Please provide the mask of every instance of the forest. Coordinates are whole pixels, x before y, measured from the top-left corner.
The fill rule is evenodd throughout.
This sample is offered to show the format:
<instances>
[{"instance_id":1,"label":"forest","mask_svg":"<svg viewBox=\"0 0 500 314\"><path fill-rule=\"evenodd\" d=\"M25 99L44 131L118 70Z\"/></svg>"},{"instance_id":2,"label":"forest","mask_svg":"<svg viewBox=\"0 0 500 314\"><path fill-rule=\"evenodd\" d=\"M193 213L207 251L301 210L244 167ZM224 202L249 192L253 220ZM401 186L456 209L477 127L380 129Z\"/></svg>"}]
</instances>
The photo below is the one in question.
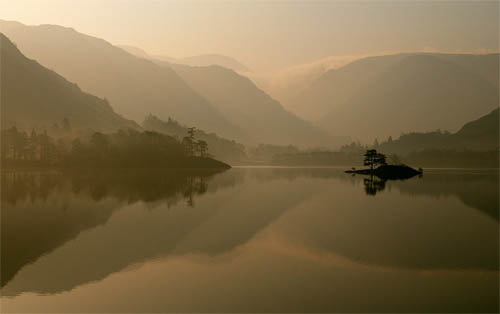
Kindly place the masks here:
<instances>
[{"instance_id":1,"label":"forest","mask_svg":"<svg viewBox=\"0 0 500 314\"><path fill-rule=\"evenodd\" d=\"M184 137L182 141L167 135L151 131L121 130L114 133L105 134L100 132L93 132L89 135L75 136L68 135L56 137L49 135L46 130L38 132L34 129L29 134L25 131L13 127L1 131L1 156L2 166L65 167L63 168L81 167L98 168L105 167L109 168L122 167L148 168L152 167L169 168L229 168L226 164L210 158L206 153L208 146L205 141L195 139L194 134Z\"/></svg>"}]
</instances>

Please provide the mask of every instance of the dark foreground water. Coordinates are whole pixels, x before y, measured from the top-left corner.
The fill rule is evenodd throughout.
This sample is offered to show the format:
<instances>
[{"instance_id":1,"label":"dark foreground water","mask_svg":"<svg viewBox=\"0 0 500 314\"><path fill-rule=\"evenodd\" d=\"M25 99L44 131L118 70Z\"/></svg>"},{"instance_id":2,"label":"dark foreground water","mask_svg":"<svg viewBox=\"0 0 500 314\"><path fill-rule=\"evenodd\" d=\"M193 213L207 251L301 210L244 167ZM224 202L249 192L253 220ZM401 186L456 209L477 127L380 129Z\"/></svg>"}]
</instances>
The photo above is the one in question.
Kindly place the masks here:
<instances>
[{"instance_id":1,"label":"dark foreground water","mask_svg":"<svg viewBox=\"0 0 500 314\"><path fill-rule=\"evenodd\" d=\"M1 308L3 312L497 312L499 305L499 171L476 170L427 170L423 177L402 181L382 181L347 175L339 169L235 168L220 174L187 172L145 171L82 173L34 172L3 172L1 180L1 277L2 291Z\"/></svg>"}]
</instances>

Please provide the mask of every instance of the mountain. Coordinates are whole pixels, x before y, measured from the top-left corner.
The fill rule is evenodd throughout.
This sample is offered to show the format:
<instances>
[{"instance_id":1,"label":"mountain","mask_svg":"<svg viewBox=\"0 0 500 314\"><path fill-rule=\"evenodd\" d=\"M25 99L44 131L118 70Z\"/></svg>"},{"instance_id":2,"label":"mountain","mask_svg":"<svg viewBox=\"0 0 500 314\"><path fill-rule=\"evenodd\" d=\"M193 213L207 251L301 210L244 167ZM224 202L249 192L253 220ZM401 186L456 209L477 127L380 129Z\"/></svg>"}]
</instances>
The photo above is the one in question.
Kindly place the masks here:
<instances>
[{"instance_id":1,"label":"mountain","mask_svg":"<svg viewBox=\"0 0 500 314\"><path fill-rule=\"evenodd\" d=\"M257 86L284 105L288 109L294 109L288 107L289 102L293 100L298 95L309 88L321 75L330 70L339 68L358 59L362 58L362 56L354 56L332 56L309 63L291 66L280 70L265 73L245 73Z\"/></svg>"},{"instance_id":2,"label":"mountain","mask_svg":"<svg viewBox=\"0 0 500 314\"><path fill-rule=\"evenodd\" d=\"M139 125L130 120L126 120L115 112L107 101L84 92L75 84L68 81L57 73L45 68L35 61L25 57L18 49L4 34L0 33L0 52L1 78L0 82L1 98L1 116L2 128L15 126L27 129L39 126L50 126L67 118L74 128L91 128L95 130L109 131L124 128L140 129Z\"/></svg>"},{"instance_id":3,"label":"mountain","mask_svg":"<svg viewBox=\"0 0 500 314\"><path fill-rule=\"evenodd\" d=\"M404 134L397 139L381 143L377 149L385 153L407 154L411 152L415 152L427 150L446 150L489 151L497 151L499 147L499 136L500 132L499 125L499 107L476 120L466 123L460 130L453 134L439 131L422 133L413 132L408 134Z\"/></svg>"},{"instance_id":4,"label":"mountain","mask_svg":"<svg viewBox=\"0 0 500 314\"><path fill-rule=\"evenodd\" d=\"M232 70L238 72L250 72L251 70L247 67L237 60L231 57L226 56L217 54L206 54L200 55L181 58L175 58L159 55L153 55L149 54L142 49L134 46L126 45L119 45L119 47L136 56L141 57L147 59L154 59L168 62L172 63L188 65L193 66L205 66L216 65L224 67Z\"/></svg>"},{"instance_id":5,"label":"mountain","mask_svg":"<svg viewBox=\"0 0 500 314\"><path fill-rule=\"evenodd\" d=\"M478 119L465 124L459 131L452 135L451 142L457 146L475 150L498 150L500 144L499 139L500 130L499 127L499 108L497 108L486 115Z\"/></svg>"},{"instance_id":6,"label":"mountain","mask_svg":"<svg viewBox=\"0 0 500 314\"><path fill-rule=\"evenodd\" d=\"M128 52L133 55L146 59L150 58L149 57L148 53L147 53L142 49L134 46L126 45L118 45L116 46Z\"/></svg>"},{"instance_id":7,"label":"mountain","mask_svg":"<svg viewBox=\"0 0 500 314\"><path fill-rule=\"evenodd\" d=\"M240 162L247 159L244 145L238 143L233 140L229 140L220 137L213 133L207 133L202 130L196 129L194 134L195 140L204 140L208 145L208 153L217 159L227 162ZM187 135L188 131L187 127L182 125L176 121L169 118L166 122L153 115L149 115L142 123L143 129L165 134L181 139Z\"/></svg>"},{"instance_id":8,"label":"mountain","mask_svg":"<svg viewBox=\"0 0 500 314\"><path fill-rule=\"evenodd\" d=\"M237 72L249 72L250 69L235 59L231 57L226 56L217 54L204 54L202 55L194 56L178 59L178 63L193 66L205 66L216 65L230 69Z\"/></svg>"},{"instance_id":9,"label":"mountain","mask_svg":"<svg viewBox=\"0 0 500 314\"><path fill-rule=\"evenodd\" d=\"M466 122L497 107L499 102L499 86L498 82L499 66L499 55L464 55L430 54L401 54L363 58L337 69L327 71L308 88L287 104L291 110L304 117L314 121L336 135L350 135L371 142L375 137L386 138L390 135L397 135L411 130L421 132L443 128L454 132Z\"/></svg>"},{"instance_id":10,"label":"mountain","mask_svg":"<svg viewBox=\"0 0 500 314\"><path fill-rule=\"evenodd\" d=\"M346 142L346 138L333 138L321 129L285 110L281 104L273 99L259 88L250 80L246 77L237 73L231 69L216 65L206 66L190 66L167 59L149 55L147 58L162 66L171 68L187 83L195 90L208 100L231 121L238 125L246 134L251 134L251 140L245 140L246 144L254 145L260 143L283 145L293 144L304 147L327 146L333 146L340 145ZM142 55L143 50L139 48L130 49L131 53Z\"/></svg>"},{"instance_id":11,"label":"mountain","mask_svg":"<svg viewBox=\"0 0 500 314\"><path fill-rule=\"evenodd\" d=\"M231 70L219 66L197 67L175 64L167 64L179 74L189 85L212 103L231 121L238 125L245 132L252 135L256 142L261 143L288 145L292 144L304 147L331 146L338 145L342 139L334 139L321 129L285 110L282 105L257 87L254 83L247 78Z\"/></svg>"},{"instance_id":12,"label":"mountain","mask_svg":"<svg viewBox=\"0 0 500 314\"><path fill-rule=\"evenodd\" d=\"M215 107L191 88L170 68L160 66L148 60L131 55L122 49L100 39L79 33L70 28L52 25L28 26L15 22L0 21L0 26L3 32L12 39L24 54L35 59L43 65L52 69L70 80L75 82L87 91L110 100L117 111L138 121L143 119L147 114L152 113L164 119L172 116L184 123L202 128L209 131L214 131L221 135L244 136L242 132L225 118Z\"/></svg>"}]
</instances>

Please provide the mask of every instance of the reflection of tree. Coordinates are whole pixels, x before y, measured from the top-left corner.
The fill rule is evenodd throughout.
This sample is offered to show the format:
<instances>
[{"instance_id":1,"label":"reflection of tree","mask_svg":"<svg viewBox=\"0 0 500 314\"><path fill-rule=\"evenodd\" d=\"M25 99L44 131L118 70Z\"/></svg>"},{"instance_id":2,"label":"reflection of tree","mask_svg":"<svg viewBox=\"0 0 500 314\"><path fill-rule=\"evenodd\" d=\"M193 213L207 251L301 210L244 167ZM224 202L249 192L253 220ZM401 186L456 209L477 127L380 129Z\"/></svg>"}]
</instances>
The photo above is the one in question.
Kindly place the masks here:
<instances>
[{"instance_id":1,"label":"reflection of tree","mask_svg":"<svg viewBox=\"0 0 500 314\"><path fill-rule=\"evenodd\" d=\"M113 211L119 208L124 203L164 201L168 206L172 206L184 198L190 206L194 206L193 197L207 192L209 179L216 173L212 171L170 171L130 170L126 172L100 170L100 172L80 172L64 173L52 171L3 171L1 175L1 280L2 287L25 265L33 262L41 256L77 236L81 231L92 228L107 221Z\"/></svg>"},{"instance_id":2,"label":"reflection of tree","mask_svg":"<svg viewBox=\"0 0 500 314\"><path fill-rule=\"evenodd\" d=\"M371 195L376 195L377 192L381 192L385 189L386 181L388 180L379 178L377 177L371 176L368 178L364 178L363 182L364 184L366 194Z\"/></svg>"},{"instance_id":3,"label":"reflection of tree","mask_svg":"<svg viewBox=\"0 0 500 314\"><path fill-rule=\"evenodd\" d=\"M207 171L167 170L163 171L131 170L124 172L110 170L97 172L76 172L66 173L42 171L38 172L32 172L4 171L1 176L1 186L2 204L10 204L14 205L19 201L32 200L45 200L50 193L67 188L76 194L89 197L96 202L109 197L129 203L140 201L151 202L155 201L175 199L181 196L191 200L193 195L201 195L207 192L209 179L217 172Z\"/></svg>"},{"instance_id":4,"label":"reflection of tree","mask_svg":"<svg viewBox=\"0 0 500 314\"><path fill-rule=\"evenodd\" d=\"M206 177L199 175L201 176L190 176L187 180L184 190L182 192L183 196L186 200L188 206L193 207L194 207L193 193L195 195L201 195L207 192L208 188L208 183L207 185Z\"/></svg>"}]
</instances>

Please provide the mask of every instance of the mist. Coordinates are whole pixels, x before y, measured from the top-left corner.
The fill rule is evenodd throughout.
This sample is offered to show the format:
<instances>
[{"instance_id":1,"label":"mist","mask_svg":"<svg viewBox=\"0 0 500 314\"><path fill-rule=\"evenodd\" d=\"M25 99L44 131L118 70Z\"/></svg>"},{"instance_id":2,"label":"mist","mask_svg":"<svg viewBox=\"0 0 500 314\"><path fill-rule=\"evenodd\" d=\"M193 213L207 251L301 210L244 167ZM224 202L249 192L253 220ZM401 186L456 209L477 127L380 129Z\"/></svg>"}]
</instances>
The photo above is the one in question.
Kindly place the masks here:
<instances>
[{"instance_id":1,"label":"mist","mask_svg":"<svg viewBox=\"0 0 500 314\"><path fill-rule=\"evenodd\" d=\"M176 312L265 313L455 312L492 313L499 311L499 242L500 96L499 3L495 1L264 1L0 0L0 117L1 310L11 313L43 312L128 313Z\"/></svg>"}]
</instances>

